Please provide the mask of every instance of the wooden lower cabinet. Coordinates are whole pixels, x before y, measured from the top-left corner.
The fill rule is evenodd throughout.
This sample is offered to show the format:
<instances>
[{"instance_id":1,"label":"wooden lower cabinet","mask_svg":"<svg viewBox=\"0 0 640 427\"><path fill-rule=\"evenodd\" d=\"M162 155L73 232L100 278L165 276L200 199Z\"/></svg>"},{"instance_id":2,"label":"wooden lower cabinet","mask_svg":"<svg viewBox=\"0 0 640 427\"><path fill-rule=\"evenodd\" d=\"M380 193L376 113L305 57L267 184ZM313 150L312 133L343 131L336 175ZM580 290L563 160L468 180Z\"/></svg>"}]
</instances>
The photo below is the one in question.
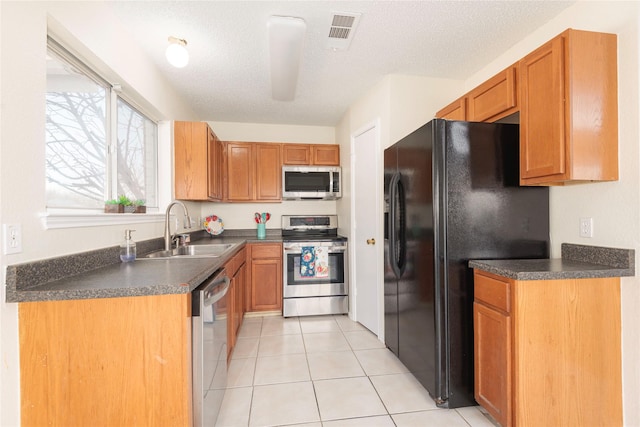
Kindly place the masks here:
<instances>
[{"instance_id":1,"label":"wooden lower cabinet","mask_svg":"<svg viewBox=\"0 0 640 427\"><path fill-rule=\"evenodd\" d=\"M191 294L131 297L19 303L20 372L21 392L21 425L25 427L49 425L68 426L188 426L192 426L191 391Z\"/></svg>"},{"instance_id":2,"label":"wooden lower cabinet","mask_svg":"<svg viewBox=\"0 0 640 427\"><path fill-rule=\"evenodd\" d=\"M248 280L247 311L282 311L283 276L282 267L282 243L254 243L249 245L250 267L248 271Z\"/></svg>"},{"instance_id":3,"label":"wooden lower cabinet","mask_svg":"<svg viewBox=\"0 0 640 427\"><path fill-rule=\"evenodd\" d=\"M511 319L508 301L510 288L508 284L486 276L476 275L475 280L475 301L473 305L474 331L474 352L476 368L474 372L476 401L482 406L503 426L512 426L512 363L511 350L512 346L511 329Z\"/></svg>"},{"instance_id":4,"label":"wooden lower cabinet","mask_svg":"<svg viewBox=\"0 0 640 427\"><path fill-rule=\"evenodd\" d=\"M227 300L227 346L228 357L230 356L235 346L237 337L244 318L245 308L246 276L246 247L237 252L225 265L230 282Z\"/></svg>"},{"instance_id":5,"label":"wooden lower cabinet","mask_svg":"<svg viewBox=\"0 0 640 427\"><path fill-rule=\"evenodd\" d=\"M474 276L474 323L475 390L476 400L503 426L622 426L620 278L612 278L517 281L476 270Z\"/></svg>"}]
</instances>

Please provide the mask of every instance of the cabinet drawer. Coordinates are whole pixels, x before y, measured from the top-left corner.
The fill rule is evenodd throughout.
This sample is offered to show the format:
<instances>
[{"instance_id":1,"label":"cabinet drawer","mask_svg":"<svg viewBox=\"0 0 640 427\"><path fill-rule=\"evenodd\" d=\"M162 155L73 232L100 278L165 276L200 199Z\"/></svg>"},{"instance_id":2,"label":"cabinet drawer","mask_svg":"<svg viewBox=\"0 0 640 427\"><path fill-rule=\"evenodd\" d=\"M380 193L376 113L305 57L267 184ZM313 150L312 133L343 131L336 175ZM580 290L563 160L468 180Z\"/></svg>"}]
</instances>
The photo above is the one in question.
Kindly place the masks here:
<instances>
[{"instance_id":1,"label":"cabinet drawer","mask_svg":"<svg viewBox=\"0 0 640 427\"><path fill-rule=\"evenodd\" d=\"M511 286L509 282L500 280L499 279L476 273L474 275L474 297L476 301L480 301L495 307L507 313L510 313L510 294Z\"/></svg>"},{"instance_id":2,"label":"cabinet drawer","mask_svg":"<svg viewBox=\"0 0 640 427\"><path fill-rule=\"evenodd\" d=\"M267 258L280 258L282 255L282 248L281 244L277 243L261 243L257 244L252 244L251 253L252 259Z\"/></svg>"},{"instance_id":3,"label":"cabinet drawer","mask_svg":"<svg viewBox=\"0 0 640 427\"><path fill-rule=\"evenodd\" d=\"M227 275L232 279L236 274L240 268L245 262L246 258L246 250L247 249L243 248L230 259L225 265L227 271Z\"/></svg>"},{"instance_id":4,"label":"cabinet drawer","mask_svg":"<svg viewBox=\"0 0 640 427\"><path fill-rule=\"evenodd\" d=\"M236 259L234 255L224 266L225 270L226 268L226 273L229 278L232 278L235 274L237 270L236 261Z\"/></svg>"},{"instance_id":5,"label":"cabinet drawer","mask_svg":"<svg viewBox=\"0 0 640 427\"><path fill-rule=\"evenodd\" d=\"M234 256L234 260L236 264L236 269L240 268L245 262L246 260L246 248L247 247L243 248Z\"/></svg>"}]
</instances>

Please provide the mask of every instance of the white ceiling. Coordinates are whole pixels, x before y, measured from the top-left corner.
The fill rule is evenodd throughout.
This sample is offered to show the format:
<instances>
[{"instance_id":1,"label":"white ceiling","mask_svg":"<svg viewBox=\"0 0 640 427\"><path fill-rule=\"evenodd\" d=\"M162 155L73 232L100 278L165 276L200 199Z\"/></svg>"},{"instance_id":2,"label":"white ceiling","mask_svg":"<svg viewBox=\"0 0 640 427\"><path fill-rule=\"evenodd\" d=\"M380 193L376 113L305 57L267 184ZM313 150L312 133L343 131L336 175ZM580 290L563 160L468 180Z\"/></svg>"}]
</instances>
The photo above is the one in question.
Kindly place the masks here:
<instances>
[{"instance_id":1,"label":"white ceiling","mask_svg":"<svg viewBox=\"0 0 640 427\"><path fill-rule=\"evenodd\" d=\"M203 120L335 126L349 106L389 73L412 74L440 78L466 79L515 43L571 5L574 1L510 1L115 1L107 3L131 31L132 36ZM307 23L307 33L295 100L291 102L273 101L271 97L267 44L267 21L270 15L301 16ZM362 12L357 31L348 50L335 52L326 48L331 12ZM172 68L165 60L164 53L169 35L188 40L190 64L184 69Z\"/></svg>"}]
</instances>

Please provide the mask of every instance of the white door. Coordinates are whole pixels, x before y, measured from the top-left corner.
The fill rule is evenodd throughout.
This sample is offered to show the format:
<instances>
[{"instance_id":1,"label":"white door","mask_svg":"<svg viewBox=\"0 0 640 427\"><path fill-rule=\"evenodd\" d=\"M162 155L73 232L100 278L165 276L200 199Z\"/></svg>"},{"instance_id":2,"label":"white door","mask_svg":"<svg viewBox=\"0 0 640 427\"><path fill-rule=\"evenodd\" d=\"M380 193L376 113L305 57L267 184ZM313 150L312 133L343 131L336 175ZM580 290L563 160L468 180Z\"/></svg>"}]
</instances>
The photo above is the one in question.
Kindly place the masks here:
<instances>
[{"instance_id":1,"label":"white door","mask_svg":"<svg viewBox=\"0 0 640 427\"><path fill-rule=\"evenodd\" d=\"M352 277L355 284L352 288L355 292L355 303L354 308L356 320L378 336L382 330L381 307L383 299L378 276L380 269L379 257L382 252L383 235L378 226L378 217L380 213L381 187L381 173L379 169L380 156L379 149L379 128L378 124L373 124L356 133L352 137L352 206L352 237L351 241L353 265L354 271Z\"/></svg>"}]
</instances>

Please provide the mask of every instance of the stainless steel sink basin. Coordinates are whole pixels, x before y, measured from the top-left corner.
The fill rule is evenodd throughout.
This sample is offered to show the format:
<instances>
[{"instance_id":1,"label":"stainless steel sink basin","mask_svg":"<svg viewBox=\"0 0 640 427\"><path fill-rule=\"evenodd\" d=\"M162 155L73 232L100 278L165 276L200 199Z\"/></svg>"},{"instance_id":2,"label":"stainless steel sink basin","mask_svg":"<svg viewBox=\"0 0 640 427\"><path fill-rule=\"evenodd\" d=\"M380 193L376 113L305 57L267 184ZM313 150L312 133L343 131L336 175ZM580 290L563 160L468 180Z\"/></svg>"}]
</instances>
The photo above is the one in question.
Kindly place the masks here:
<instances>
[{"instance_id":1,"label":"stainless steel sink basin","mask_svg":"<svg viewBox=\"0 0 640 427\"><path fill-rule=\"evenodd\" d=\"M155 251L141 257L143 258L154 259L164 259L178 257L205 258L210 257L219 257L233 246L235 244L210 244L206 245L194 245L182 246L168 251L164 250Z\"/></svg>"}]
</instances>

